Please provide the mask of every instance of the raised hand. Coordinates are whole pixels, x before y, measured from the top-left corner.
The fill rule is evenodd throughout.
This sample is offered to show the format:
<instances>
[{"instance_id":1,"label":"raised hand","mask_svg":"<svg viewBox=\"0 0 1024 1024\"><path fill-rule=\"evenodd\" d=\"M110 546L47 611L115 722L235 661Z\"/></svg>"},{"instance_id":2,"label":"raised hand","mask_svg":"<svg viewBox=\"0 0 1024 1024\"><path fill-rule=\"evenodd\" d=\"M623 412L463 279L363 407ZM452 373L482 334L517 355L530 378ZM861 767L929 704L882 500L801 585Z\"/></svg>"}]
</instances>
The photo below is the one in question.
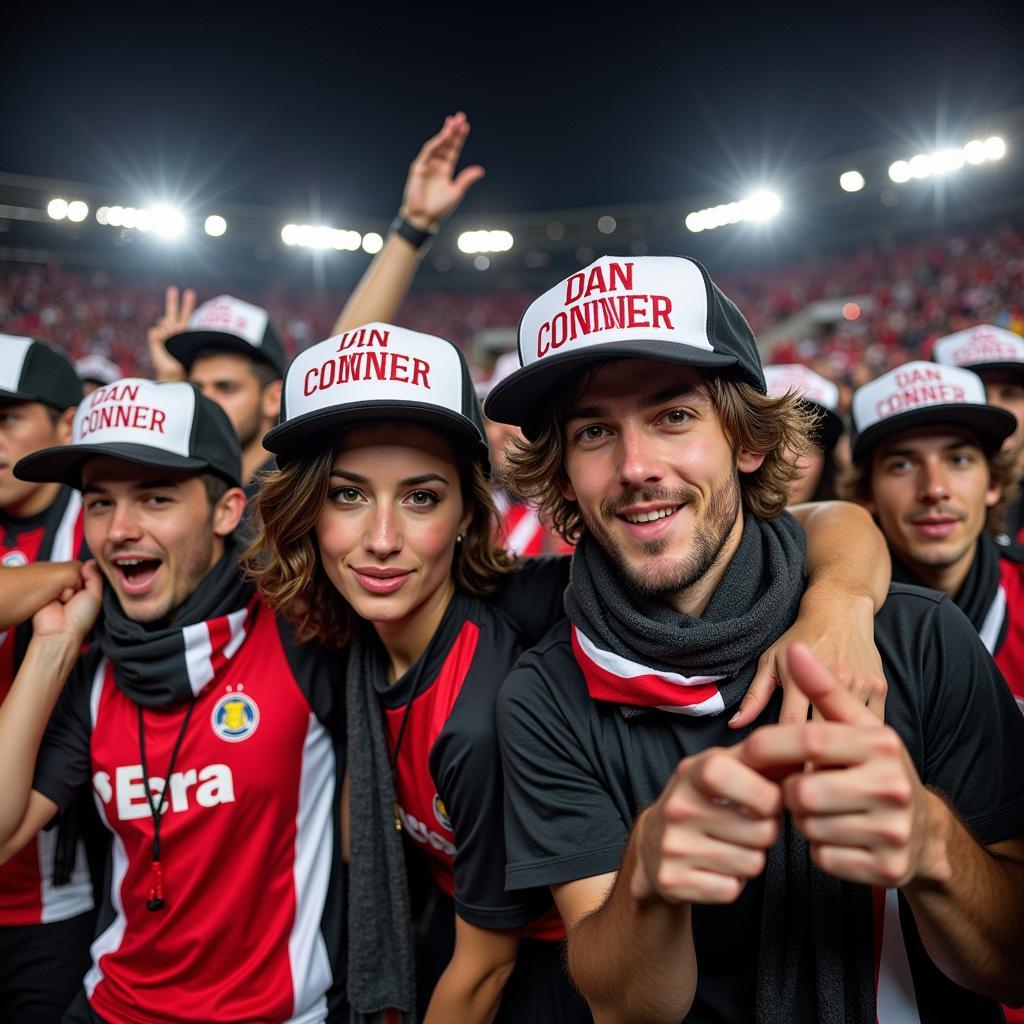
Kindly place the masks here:
<instances>
[{"instance_id":1,"label":"raised hand","mask_svg":"<svg viewBox=\"0 0 1024 1024\"><path fill-rule=\"evenodd\" d=\"M410 167L404 190L401 211L402 216L416 227L425 230L431 229L449 216L459 206L470 187L484 177L485 171L480 165L469 166L456 174L456 166L471 128L465 114L461 111L447 117L441 130L426 141Z\"/></svg>"},{"instance_id":2,"label":"raised hand","mask_svg":"<svg viewBox=\"0 0 1024 1024\"><path fill-rule=\"evenodd\" d=\"M179 295L179 289L175 286L169 286L165 293L165 308L163 317L147 331L148 348L156 380L161 381L180 381L186 378L185 368L179 361L168 353L166 346L167 339L185 329L196 306L196 292L191 289L186 289Z\"/></svg>"},{"instance_id":3,"label":"raised hand","mask_svg":"<svg viewBox=\"0 0 1024 1024\"><path fill-rule=\"evenodd\" d=\"M102 596L102 579L94 561L90 560L81 566L82 586L78 589L66 586L58 597L42 607L33 617L33 637L58 639L65 640L74 646L80 645L94 625L100 611Z\"/></svg>"}]
</instances>

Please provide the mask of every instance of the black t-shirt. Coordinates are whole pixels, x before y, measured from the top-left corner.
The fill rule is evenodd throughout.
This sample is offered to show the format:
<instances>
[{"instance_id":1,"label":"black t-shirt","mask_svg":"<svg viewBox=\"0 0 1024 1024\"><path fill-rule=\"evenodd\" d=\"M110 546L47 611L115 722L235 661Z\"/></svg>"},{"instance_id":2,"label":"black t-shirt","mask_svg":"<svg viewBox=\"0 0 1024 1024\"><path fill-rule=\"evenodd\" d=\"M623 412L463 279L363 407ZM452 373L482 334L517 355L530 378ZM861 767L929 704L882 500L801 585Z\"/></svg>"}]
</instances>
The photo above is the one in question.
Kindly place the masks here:
<instances>
[{"instance_id":1,"label":"black t-shirt","mask_svg":"<svg viewBox=\"0 0 1024 1024\"><path fill-rule=\"evenodd\" d=\"M715 745L730 746L751 730L729 730L725 716L694 718L656 712L627 718L616 705L592 701L571 650L568 621L563 621L518 663L499 695L498 722L505 769L508 888L549 885L616 871L636 815L658 797L679 760ZM895 584L876 620L876 637L889 687L885 719L901 736L923 782L943 794L983 845L1024 834L1024 721L997 669L967 619L950 601L933 591ZM693 916L699 975L697 994L687 1022L752 1021L758 968L763 882L758 877L731 906L695 906ZM995 1004L963 989L941 975L924 952L906 903L900 912L921 1022L1002 1020ZM777 699L754 726L777 719Z\"/></svg>"}]
</instances>

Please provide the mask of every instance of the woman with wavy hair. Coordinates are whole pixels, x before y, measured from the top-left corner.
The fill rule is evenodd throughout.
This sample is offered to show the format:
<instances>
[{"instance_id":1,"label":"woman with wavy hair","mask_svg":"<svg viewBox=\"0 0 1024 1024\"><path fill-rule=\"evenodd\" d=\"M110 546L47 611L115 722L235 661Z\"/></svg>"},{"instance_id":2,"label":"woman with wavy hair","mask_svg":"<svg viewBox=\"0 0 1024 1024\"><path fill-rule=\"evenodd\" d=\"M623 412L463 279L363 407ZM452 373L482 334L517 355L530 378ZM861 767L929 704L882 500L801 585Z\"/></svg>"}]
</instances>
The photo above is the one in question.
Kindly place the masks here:
<instances>
[{"instance_id":1,"label":"woman with wavy hair","mask_svg":"<svg viewBox=\"0 0 1024 1024\"><path fill-rule=\"evenodd\" d=\"M497 688L520 654L559 619L569 560L544 559L520 565L495 546L495 513L487 482L489 459L480 409L463 355L447 341L384 324L368 324L315 346L296 357L286 375L281 422L264 440L281 467L267 477L255 504L255 535L245 562L269 603L293 622L299 638L346 650L346 705L349 760L345 778L349 863L349 999L358 1020L415 1019L415 964L439 953L410 940L411 911L401 836L424 856L436 890L454 905L454 947L430 993L426 1022L589 1020L589 1014L567 980L561 958L562 925L547 893L504 892L503 794L494 715ZM873 569L863 588L843 582L884 561L884 547L854 513L831 511L811 529L811 560L829 563L812 627L796 625L778 644L820 632L820 621L852 592L882 596L889 580ZM855 650L871 632L871 622L846 618L825 654ZM851 559L839 567L835 549L839 536ZM827 578L840 581L826 601Z\"/></svg>"}]
</instances>

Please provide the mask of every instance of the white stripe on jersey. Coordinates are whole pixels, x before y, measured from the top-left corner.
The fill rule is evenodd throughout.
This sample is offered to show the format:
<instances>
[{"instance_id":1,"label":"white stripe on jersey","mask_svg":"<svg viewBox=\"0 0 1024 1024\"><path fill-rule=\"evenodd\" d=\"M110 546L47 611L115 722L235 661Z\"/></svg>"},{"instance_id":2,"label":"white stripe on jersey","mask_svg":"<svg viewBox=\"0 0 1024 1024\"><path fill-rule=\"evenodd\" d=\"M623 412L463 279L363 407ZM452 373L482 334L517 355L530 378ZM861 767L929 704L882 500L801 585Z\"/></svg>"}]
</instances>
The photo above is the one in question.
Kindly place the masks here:
<instances>
[{"instance_id":1,"label":"white stripe on jersey","mask_svg":"<svg viewBox=\"0 0 1024 1024\"><path fill-rule=\"evenodd\" d=\"M317 910L326 905L334 838L333 818L336 777L336 762L330 735L311 712L303 748L293 870L296 903L295 916L289 940L289 958L294 996L293 1023L323 1020L327 1012L326 993L332 982L332 972Z\"/></svg>"},{"instance_id":2,"label":"white stripe on jersey","mask_svg":"<svg viewBox=\"0 0 1024 1024\"><path fill-rule=\"evenodd\" d=\"M886 889L885 894L881 951L877 989L877 1005L876 1016L877 1024L920 1024L920 1020L910 967L899 917L898 889Z\"/></svg>"},{"instance_id":3,"label":"white stripe on jersey","mask_svg":"<svg viewBox=\"0 0 1024 1024\"><path fill-rule=\"evenodd\" d=\"M206 621L185 626L182 631L185 648L184 652L187 672L193 694L197 696L214 677L214 670L212 664L212 645Z\"/></svg>"},{"instance_id":4,"label":"white stripe on jersey","mask_svg":"<svg viewBox=\"0 0 1024 1024\"><path fill-rule=\"evenodd\" d=\"M979 636L987 651L993 655L1002 629L1007 607L1007 599L1004 587L1000 585L991 605L979 630Z\"/></svg>"},{"instance_id":5,"label":"white stripe on jersey","mask_svg":"<svg viewBox=\"0 0 1024 1024\"><path fill-rule=\"evenodd\" d=\"M230 639L224 648L224 656L229 659L238 651L247 635L245 625L248 614L248 608L243 608L231 613L227 616L230 632Z\"/></svg>"},{"instance_id":6,"label":"white stripe on jersey","mask_svg":"<svg viewBox=\"0 0 1024 1024\"><path fill-rule=\"evenodd\" d=\"M121 889L128 869L128 860L122 840L111 826L106 814L105 805L94 789L93 794L99 815L112 837L111 858L110 899L115 916L111 924L95 939L90 948L92 963L83 981L87 997L91 997L96 987L104 979L100 963L101 957L120 948L126 928L126 918L123 908ZM92 729L96 728L100 698L103 689L108 660L102 657L94 676L90 699L90 712Z\"/></svg>"},{"instance_id":7,"label":"white stripe on jersey","mask_svg":"<svg viewBox=\"0 0 1024 1024\"><path fill-rule=\"evenodd\" d=\"M77 555L74 544L75 529L82 506L82 500L80 492L73 490L70 495L66 509L56 530L50 556L50 561L67 561L75 559Z\"/></svg>"},{"instance_id":8,"label":"white stripe on jersey","mask_svg":"<svg viewBox=\"0 0 1024 1024\"><path fill-rule=\"evenodd\" d=\"M76 842L74 863L69 880L66 884L59 886L53 885L52 872L59 828L53 828L39 833L37 837L37 847L41 881L41 909L40 924L66 920L92 910L94 905L91 881L88 869L84 845L81 840Z\"/></svg>"}]
</instances>

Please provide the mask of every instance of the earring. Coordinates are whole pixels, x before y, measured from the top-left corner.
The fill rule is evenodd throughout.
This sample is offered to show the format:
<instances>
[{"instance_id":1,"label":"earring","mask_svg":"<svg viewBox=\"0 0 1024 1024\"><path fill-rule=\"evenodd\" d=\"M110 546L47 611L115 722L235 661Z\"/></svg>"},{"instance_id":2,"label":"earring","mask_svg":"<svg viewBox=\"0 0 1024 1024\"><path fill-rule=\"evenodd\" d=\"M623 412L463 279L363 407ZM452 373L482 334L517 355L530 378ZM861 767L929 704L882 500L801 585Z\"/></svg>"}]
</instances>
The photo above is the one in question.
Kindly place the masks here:
<instances>
[{"instance_id":1,"label":"earring","mask_svg":"<svg viewBox=\"0 0 1024 1024\"><path fill-rule=\"evenodd\" d=\"M456 538L456 542L457 544L461 544L463 540L463 534L459 533Z\"/></svg>"}]
</instances>

